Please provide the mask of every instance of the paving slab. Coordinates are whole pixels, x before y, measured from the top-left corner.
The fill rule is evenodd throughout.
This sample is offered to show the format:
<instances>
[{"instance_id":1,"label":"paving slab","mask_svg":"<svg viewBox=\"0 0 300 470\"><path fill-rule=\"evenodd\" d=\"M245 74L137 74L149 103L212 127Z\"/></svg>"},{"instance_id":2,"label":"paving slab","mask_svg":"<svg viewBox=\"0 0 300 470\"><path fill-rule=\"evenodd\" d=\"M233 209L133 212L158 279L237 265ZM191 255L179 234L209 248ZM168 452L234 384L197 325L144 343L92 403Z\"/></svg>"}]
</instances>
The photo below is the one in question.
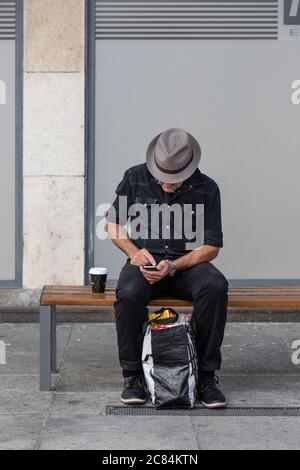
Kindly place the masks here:
<instances>
[{"instance_id":1,"label":"paving slab","mask_svg":"<svg viewBox=\"0 0 300 470\"><path fill-rule=\"evenodd\" d=\"M23 374L11 373L9 374L1 373L0 378L1 376L0 385L0 394L8 392L12 394L16 391L29 392L39 392L39 377L38 373L32 374Z\"/></svg>"},{"instance_id":2,"label":"paving slab","mask_svg":"<svg viewBox=\"0 0 300 470\"><path fill-rule=\"evenodd\" d=\"M52 401L52 394L48 393L42 394L38 392L24 392L20 390L16 391L17 390L11 391L9 390L5 392L1 391L0 410L0 417L2 413L3 414L19 415L23 414L25 415L38 413L42 415L46 414L50 408Z\"/></svg>"},{"instance_id":3,"label":"paving slab","mask_svg":"<svg viewBox=\"0 0 300 470\"><path fill-rule=\"evenodd\" d=\"M120 396L120 390L116 391L112 391L84 392L62 392L56 393L52 408L51 416L58 416L63 415L67 409L71 415L86 414L95 415L105 415L105 409L107 404L116 406L121 405Z\"/></svg>"},{"instance_id":4,"label":"paving slab","mask_svg":"<svg viewBox=\"0 0 300 470\"><path fill-rule=\"evenodd\" d=\"M56 386L56 391L79 391L118 390L122 384L121 370L118 361L116 332L114 324L105 324L101 325L89 324L84 325L75 325L72 334L67 353Z\"/></svg>"},{"instance_id":5,"label":"paving slab","mask_svg":"<svg viewBox=\"0 0 300 470\"><path fill-rule=\"evenodd\" d=\"M85 449L136 450L140 449L145 450L170 450L174 449L183 450L194 450L199 448L193 430L190 417L163 417L163 419L155 417L123 417L121 418L113 416L96 416L92 417L86 414L54 416L50 417L48 421L46 430L42 431L40 449Z\"/></svg>"},{"instance_id":6,"label":"paving slab","mask_svg":"<svg viewBox=\"0 0 300 470\"><path fill-rule=\"evenodd\" d=\"M8 374L35 374L38 372L39 364L39 324L0 324L0 339L6 343L6 365L1 367L1 373ZM58 365L60 365L63 360L64 353L72 330L72 325L61 325L58 327L57 340L57 349Z\"/></svg>"},{"instance_id":7,"label":"paving slab","mask_svg":"<svg viewBox=\"0 0 300 470\"><path fill-rule=\"evenodd\" d=\"M282 331L279 324L267 323L269 324L228 324L226 330L226 334L222 350L223 356L223 373L248 374L269 374L274 375L300 372L300 367L296 368L291 359L291 351L288 346L287 331L285 327ZM300 339L300 328L294 328L292 335Z\"/></svg>"},{"instance_id":8,"label":"paving slab","mask_svg":"<svg viewBox=\"0 0 300 470\"><path fill-rule=\"evenodd\" d=\"M278 407L300 407L300 375L258 375L253 374L249 375L220 375L220 379L223 390L227 397L230 406Z\"/></svg>"},{"instance_id":9,"label":"paving slab","mask_svg":"<svg viewBox=\"0 0 300 470\"><path fill-rule=\"evenodd\" d=\"M34 450L37 443L42 426L44 417L40 414L28 415L0 415L0 450Z\"/></svg>"},{"instance_id":10,"label":"paving slab","mask_svg":"<svg viewBox=\"0 0 300 470\"><path fill-rule=\"evenodd\" d=\"M300 418L284 418L276 417L272 418L262 417L237 417L223 418L191 417L199 448L207 450L299 450L300 444Z\"/></svg>"}]
</instances>

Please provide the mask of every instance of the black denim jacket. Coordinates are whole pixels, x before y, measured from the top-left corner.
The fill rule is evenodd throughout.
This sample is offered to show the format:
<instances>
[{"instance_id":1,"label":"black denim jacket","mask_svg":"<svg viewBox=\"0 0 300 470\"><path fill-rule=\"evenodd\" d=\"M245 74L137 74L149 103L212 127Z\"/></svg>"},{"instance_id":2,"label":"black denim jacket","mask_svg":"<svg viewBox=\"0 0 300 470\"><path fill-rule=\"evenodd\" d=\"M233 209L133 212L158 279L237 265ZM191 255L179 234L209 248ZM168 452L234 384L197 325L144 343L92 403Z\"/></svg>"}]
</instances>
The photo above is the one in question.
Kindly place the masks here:
<instances>
[{"instance_id":1,"label":"black denim jacket","mask_svg":"<svg viewBox=\"0 0 300 470\"><path fill-rule=\"evenodd\" d=\"M128 169L125 173L123 179L119 184L116 190L117 196L112 205L116 212L109 210L106 214L106 219L111 222L119 223L124 226L128 219L128 211L125 217L120 218L119 209L119 196L127 196L128 203L128 207L134 204L143 204L149 211L149 220L151 220L151 204L167 204L171 206L176 203L181 205L188 204L193 206L197 204L204 204L204 245L210 245L218 247L223 247L223 238L221 214L221 201L219 187L215 181L197 169L191 177L187 179L177 191L170 196L164 191L159 183L151 174L148 169L146 164L141 164ZM173 217L170 225L169 236L162 235L161 220L159 227L159 239L154 239L149 236L147 239L139 238L132 241L140 248L146 248L153 254L159 255L169 259L175 259L191 251L186 249L186 242L191 240L188 240L183 237L180 240L173 236L176 222ZM195 228L195 222L193 219L193 228ZM129 217L131 221L135 218ZM195 214L194 210L190 213ZM151 229L151 221L149 226Z\"/></svg>"}]
</instances>

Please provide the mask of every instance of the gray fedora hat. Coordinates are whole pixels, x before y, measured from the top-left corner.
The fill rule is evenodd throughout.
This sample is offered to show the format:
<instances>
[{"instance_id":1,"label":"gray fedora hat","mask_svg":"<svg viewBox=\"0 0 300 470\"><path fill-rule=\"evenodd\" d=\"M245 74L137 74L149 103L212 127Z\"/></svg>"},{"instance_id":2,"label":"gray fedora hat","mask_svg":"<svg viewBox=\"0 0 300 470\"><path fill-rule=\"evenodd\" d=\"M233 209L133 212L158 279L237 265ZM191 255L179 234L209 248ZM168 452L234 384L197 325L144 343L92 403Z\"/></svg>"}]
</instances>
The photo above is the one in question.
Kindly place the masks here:
<instances>
[{"instance_id":1,"label":"gray fedora hat","mask_svg":"<svg viewBox=\"0 0 300 470\"><path fill-rule=\"evenodd\" d=\"M190 177L194 173L198 166L201 158L201 149L197 140L190 134L183 129L179 128L170 128L156 136L149 144L146 155L146 162L148 169L153 176L160 181L166 183L176 183L184 181Z\"/></svg>"}]
</instances>

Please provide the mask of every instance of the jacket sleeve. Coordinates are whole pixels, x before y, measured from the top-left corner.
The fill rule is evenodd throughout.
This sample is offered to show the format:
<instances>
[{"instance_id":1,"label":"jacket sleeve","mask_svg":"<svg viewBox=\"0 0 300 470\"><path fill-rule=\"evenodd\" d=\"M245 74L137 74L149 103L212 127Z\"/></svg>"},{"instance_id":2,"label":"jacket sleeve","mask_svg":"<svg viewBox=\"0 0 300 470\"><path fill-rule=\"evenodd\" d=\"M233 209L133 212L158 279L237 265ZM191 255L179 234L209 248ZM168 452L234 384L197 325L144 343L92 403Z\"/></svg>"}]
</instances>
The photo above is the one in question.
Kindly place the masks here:
<instances>
[{"instance_id":1,"label":"jacket sleeve","mask_svg":"<svg viewBox=\"0 0 300 470\"><path fill-rule=\"evenodd\" d=\"M128 210L132 203L132 187L130 179L130 172L131 171L127 170L124 175L122 181L118 185L115 192L116 193L116 197L112 203L106 214L106 220L109 222L113 222L121 225L125 225L128 220Z\"/></svg>"},{"instance_id":2,"label":"jacket sleeve","mask_svg":"<svg viewBox=\"0 0 300 470\"><path fill-rule=\"evenodd\" d=\"M204 244L219 247L223 247L222 217L221 214L221 200L220 191L218 185L216 184L209 193L207 201L204 208Z\"/></svg>"}]
</instances>

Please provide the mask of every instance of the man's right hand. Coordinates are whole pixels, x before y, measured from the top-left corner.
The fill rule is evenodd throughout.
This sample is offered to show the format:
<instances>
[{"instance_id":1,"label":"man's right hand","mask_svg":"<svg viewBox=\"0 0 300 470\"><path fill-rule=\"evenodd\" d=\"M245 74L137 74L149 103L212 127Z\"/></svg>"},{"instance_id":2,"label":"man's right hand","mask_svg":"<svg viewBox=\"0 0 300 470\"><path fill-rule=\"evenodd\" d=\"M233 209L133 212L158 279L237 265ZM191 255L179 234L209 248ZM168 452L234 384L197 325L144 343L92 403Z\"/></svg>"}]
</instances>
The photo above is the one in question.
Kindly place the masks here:
<instances>
[{"instance_id":1,"label":"man's right hand","mask_svg":"<svg viewBox=\"0 0 300 470\"><path fill-rule=\"evenodd\" d=\"M131 264L139 266L149 265L150 264L154 266L156 266L156 262L154 258L148 250L144 248L144 249L139 250L131 259Z\"/></svg>"}]
</instances>

